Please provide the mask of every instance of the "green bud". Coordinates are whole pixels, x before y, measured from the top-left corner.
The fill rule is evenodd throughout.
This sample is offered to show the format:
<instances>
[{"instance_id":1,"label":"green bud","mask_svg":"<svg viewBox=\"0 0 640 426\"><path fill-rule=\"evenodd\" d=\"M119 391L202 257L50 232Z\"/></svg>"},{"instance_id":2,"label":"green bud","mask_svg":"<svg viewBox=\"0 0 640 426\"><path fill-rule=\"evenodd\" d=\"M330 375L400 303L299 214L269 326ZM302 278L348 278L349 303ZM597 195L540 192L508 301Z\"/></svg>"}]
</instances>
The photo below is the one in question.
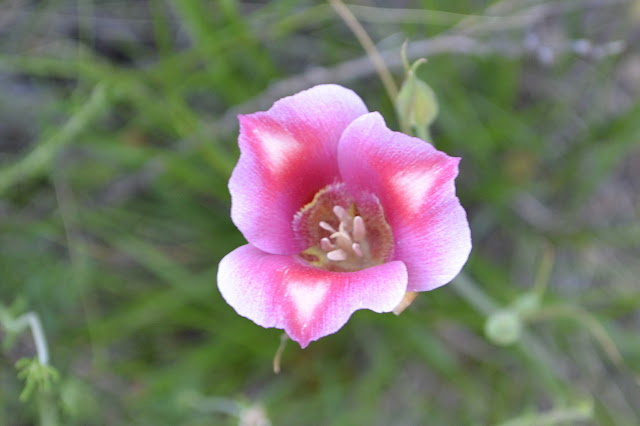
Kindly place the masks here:
<instances>
[{"instance_id":1,"label":"green bud","mask_svg":"<svg viewBox=\"0 0 640 426\"><path fill-rule=\"evenodd\" d=\"M428 135L428 129L437 116L439 108L435 94L428 84L417 77L415 71L422 61L417 61L408 72L400 90L396 102L396 109L400 120L404 128L412 128L419 135Z\"/></svg>"},{"instance_id":2,"label":"green bud","mask_svg":"<svg viewBox=\"0 0 640 426\"><path fill-rule=\"evenodd\" d=\"M487 338L495 344L501 346L507 346L517 342L521 336L522 328L522 322L519 316L515 311L508 309L504 309L496 312L490 315L485 324L484 330Z\"/></svg>"}]
</instances>

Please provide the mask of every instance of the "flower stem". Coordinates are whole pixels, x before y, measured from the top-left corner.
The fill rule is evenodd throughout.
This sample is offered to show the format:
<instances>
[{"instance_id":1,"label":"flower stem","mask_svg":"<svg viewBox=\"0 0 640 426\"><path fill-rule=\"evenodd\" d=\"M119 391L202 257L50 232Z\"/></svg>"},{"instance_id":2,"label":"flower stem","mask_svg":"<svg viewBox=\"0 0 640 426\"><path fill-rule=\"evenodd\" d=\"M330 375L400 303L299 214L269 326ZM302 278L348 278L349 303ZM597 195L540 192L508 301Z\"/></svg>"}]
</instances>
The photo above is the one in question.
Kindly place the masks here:
<instances>
[{"instance_id":1,"label":"flower stem","mask_svg":"<svg viewBox=\"0 0 640 426\"><path fill-rule=\"evenodd\" d=\"M458 294L463 298L473 307L478 311L486 316L487 316L494 312L499 306L491 299L464 273L460 273L451 284Z\"/></svg>"},{"instance_id":2,"label":"flower stem","mask_svg":"<svg viewBox=\"0 0 640 426\"><path fill-rule=\"evenodd\" d=\"M287 342L289 339L288 335L285 333L283 333L280 339L281 341L279 346L274 357L273 364L273 370L275 374L279 374L280 370L280 364L281 358Z\"/></svg>"},{"instance_id":3,"label":"flower stem","mask_svg":"<svg viewBox=\"0 0 640 426\"><path fill-rule=\"evenodd\" d=\"M50 399L49 395L40 395L37 404L40 417L40 426L56 426L59 424L58 419L58 413L53 401Z\"/></svg>"},{"instance_id":4,"label":"flower stem","mask_svg":"<svg viewBox=\"0 0 640 426\"><path fill-rule=\"evenodd\" d=\"M421 139L427 142L431 143L429 132L427 128L422 126L416 126L415 131L416 135Z\"/></svg>"},{"instance_id":5,"label":"flower stem","mask_svg":"<svg viewBox=\"0 0 640 426\"><path fill-rule=\"evenodd\" d=\"M537 297L542 298L548 286L549 282L550 274L554 263L555 257L553 246L549 245L543 250L543 255L533 287L534 287L534 292L539 296Z\"/></svg>"}]
</instances>

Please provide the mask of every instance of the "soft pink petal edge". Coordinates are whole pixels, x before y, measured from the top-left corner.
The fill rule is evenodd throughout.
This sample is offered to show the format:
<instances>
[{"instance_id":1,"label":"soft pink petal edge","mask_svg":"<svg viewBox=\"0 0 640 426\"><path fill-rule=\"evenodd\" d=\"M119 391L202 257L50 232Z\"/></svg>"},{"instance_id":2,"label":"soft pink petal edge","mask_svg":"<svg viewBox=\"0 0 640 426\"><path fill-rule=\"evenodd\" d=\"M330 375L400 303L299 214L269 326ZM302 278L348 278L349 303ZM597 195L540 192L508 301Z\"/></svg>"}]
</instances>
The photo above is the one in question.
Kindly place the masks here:
<instances>
[{"instance_id":1,"label":"soft pink petal edge","mask_svg":"<svg viewBox=\"0 0 640 426\"><path fill-rule=\"evenodd\" d=\"M400 303L407 289L407 273L404 263L397 261L350 273L329 272L307 266L294 256L275 255L266 253L250 245L246 245L238 248L223 258L218 268L218 287L224 299L241 315L261 326L284 329L288 336L304 348L311 342L338 331L356 310L367 309L377 312L390 312Z\"/></svg>"},{"instance_id":2,"label":"soft pink petal edge","mask_svg":"<svg viewBox=\"0 0 640 426\"><path fill-rule=\"evenodd\" d=\"M292 221L295 213L311 200L317 191L336 180L339 175L337 163L337 146L343 130L356 118L367 112L366 106L352 90L336 85L319 85L276 102L269 111L239 116L240 124L239 144L241 155L229 181L229 189L232 197L231 218L248 242L265 251L276 254L294 254L306 249L304 242L296 239L292 227Z\"/></svg>"},{"instance_id":3,"label":"soft pink petal edge","mask_svg":"<svg viewBox=\"0 0 640 426\"><path fill-rule=\"evenodd\" d=\"M388 129L381 114L371 113L362 116L350 124L343 134L338 150L338 160L342 177L349 191L357 197L358 193L367 192L375 194L380 200L393 232L395 245L392 260L402 260L407 267L409 279L408 291L428 291L448 283L458 274L468 259L471 248L471 235L465 211L456 196L454 181L458 173L459 158L453 158L437 150L425 141Z\"/></svg>"}]
</instances>

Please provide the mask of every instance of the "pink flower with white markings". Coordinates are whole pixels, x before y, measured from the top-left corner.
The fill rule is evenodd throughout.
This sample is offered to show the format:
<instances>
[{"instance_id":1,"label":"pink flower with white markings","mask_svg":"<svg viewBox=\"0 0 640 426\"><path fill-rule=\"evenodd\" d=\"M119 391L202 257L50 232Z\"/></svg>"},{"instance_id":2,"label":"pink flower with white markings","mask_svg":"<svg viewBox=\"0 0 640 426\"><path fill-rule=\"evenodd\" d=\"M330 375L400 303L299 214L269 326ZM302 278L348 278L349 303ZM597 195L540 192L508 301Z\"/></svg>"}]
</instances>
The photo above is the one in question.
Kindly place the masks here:
<instances>
[{"instance_id":1,"label":"pink flower with white markings","mask_svg":"<svg viewBox=\"0 0 640 426\"><path fill-rule=\"evenodd\" d=\"M218 285L224 299L241 315L264 327L281 328L304 348L311 342L339 330L356 310L369 309L378 312L390 312L400 304L407 293L431 290L450 282L466 263L471 247L470 232L465 212L455 194L454 180L457 175L459 159L447 156L422 140L389 130L379 112L369 113L360 98L351 90L335 85L321 85L277 101L269 111L240 116L240 158L228 184L232 198L231 217L248 242L223 258L219 265Z\"/></svg>"}]
</instances>

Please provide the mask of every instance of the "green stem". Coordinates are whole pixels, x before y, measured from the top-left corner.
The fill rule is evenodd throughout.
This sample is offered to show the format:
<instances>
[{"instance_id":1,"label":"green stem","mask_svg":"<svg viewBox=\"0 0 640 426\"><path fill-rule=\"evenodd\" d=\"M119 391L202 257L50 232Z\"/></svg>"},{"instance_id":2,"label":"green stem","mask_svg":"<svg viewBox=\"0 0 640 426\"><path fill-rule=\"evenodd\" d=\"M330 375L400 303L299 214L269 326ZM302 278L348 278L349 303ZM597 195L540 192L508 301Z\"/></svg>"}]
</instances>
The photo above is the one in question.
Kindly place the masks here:
<instances>
[{"instance_id":1,"label":"green stem","mask_svg":"<svg viewBox=\"0 0 640 426\"><path fill-rule=\"evenodd\" d=\"M35 344L39 362L43 365L48 365L49 357L47 341L43 330L41 322L37 314L33 312L28 312L16 318L12 318L5 308L0 305L0 323L10 332L15 333L19 333L28 327L31 329L32 334Z\"/></svg>"},{"instance_id":2,"label":"green stem","mask_svg":"<svg viewBox=\"0 0 640 426\"><path fill-rule=\"evenodd\" d=\"M491 314L498 309L498 305L485 293L464 273L460 273L451 284L454 290L473 307L479 312L486 316Z\"/></svg>"},{"instance_id":3,"label":"green stem","mask_svg":"<svg viewBox=\"0 0 640 426\"><path fill-rule=\"evenodd\" d=\"M584 325L589 330L592 335L601 346L609 358L616 366L621 367L624 363L621 355L614 342L608 334L605 328L589 313L577 307L564 305L560 306L553 306L540 309L528 317L529 320L547 320L560 317L571 318Z\"/></svg>"},{"instance_id":4,"label":"green stem","mask_svg":"<svg viewBox=\"0 0 640 426\"><path fill-rule=\"evenodd\" d=\"M547 381L550 387L558 388L557 384L554 379L554 375L558 377L562 376L559 366L561 365L541 342L528 332L523 329L520 339L520 343L523 352L540 370L541 374ZM465 301L486 318L495 312L499 309L499 305L492 299L469 277L464 273L460 273L450 285Z\"/></svg>"},{"instance_id":5,"label":"green stem","mask_svg":"<svg viewBox=\"0 0 640 426\"><path fill-rule=\"evenodd\" d=\"M541 261L533 288L534 288L534 292L541 300L544 295L548 286L551 272L554 262L555 255L554 254L553 246L550 245L545 248L543 252L543 256Z\"/></svg>"},{"instance_id":6,"label":"green stem","mask_svg":"<svg viewBox=\"0 0 640 426\"><path fill-rule=\"evenodd\" d=\"M415 128L415 132L416 136L425 141L429 143L433 144L432 140L431 139L429 129L426 127L420 126L416 126Z\"/></svg>"},{"instance_id":7,"label":"green stem","mask_svg":"<svg viewBox=\"0 0 640 426\"><path fill-rule=\"evenodd\" d=\"M40 395L37 402L38 410L40 417L40 426L56 426L59 424L58 419L58 414L57 409L55 405L51 399L49 395Z\"/></svg>"}]
</instances>

